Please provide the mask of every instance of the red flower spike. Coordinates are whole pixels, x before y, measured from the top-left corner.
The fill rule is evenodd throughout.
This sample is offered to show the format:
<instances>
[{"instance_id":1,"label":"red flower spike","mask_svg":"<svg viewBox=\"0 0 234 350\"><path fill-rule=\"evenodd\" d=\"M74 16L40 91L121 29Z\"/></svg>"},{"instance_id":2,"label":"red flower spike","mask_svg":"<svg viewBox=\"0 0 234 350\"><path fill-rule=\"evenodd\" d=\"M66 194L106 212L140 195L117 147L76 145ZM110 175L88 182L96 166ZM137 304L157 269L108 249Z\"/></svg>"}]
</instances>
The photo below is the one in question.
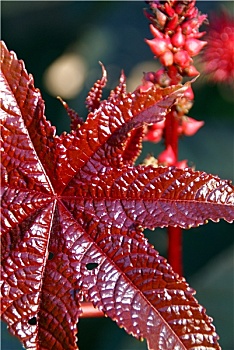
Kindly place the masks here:
<instances>
[{"instance_id":1,"label":"red flower spike","mask_svg":"<svg viewBox=\"0 0 234 350\"><path fill-rule=\"evenodd\" d=\"M150 29L155 38L150 42L146 41L150 46L154 54L159 58L162 65L168 68L168 74L170 77L169 68L174 65L175 65L177 72L176 80L172 78L170 84L175 84L182 81L183 76L193 77L199 74L192 64L192 57L197 55L206 44L206 42L197 40L203 36L205 32L199 33L199 28L208 15L199 15L199 11L195 6L195 1L186 2L180 1L166 1L164 2L149 2L152 14ZM163 14L163 20L161 24L158 23L157 14ZM153 44L153 40L155 40L154 45ZM167 15L167 21L165 18Z\"/></svg>"},{"instance_id":2,"label":"red flower spike","mask_svg":"<svg viewBox=\"0 0 234 350\"><path fill-rule=\"evenodd\" d=\"M187 42L187 47L185 47L185 41L193 38L196 40L200 38L204 35L204 32L199 33L199 27L206 18L206 15L201 15L195 5L196 1L184 1L170 0L166 1L161 1L149 2L153 15L156 7L169 16L164 28L159 28L155 21L155 26L162 31L162 35L168 35L172 46L168 45L168 49L174 54L172 65L168 65L168 60L161 59L161 63L167 65L166 70L167 74L170 79L169 85L181 83L184 76L194 77L199 74L193 65L193 61L191 55L197 54L200 44L194 45L194 41L190 42ZM163 136L165 140L165 146L171 145L177 159L178 151L178 138L177 129L179 124L180 118L186 115L193 104L185 97L179 100L170 113L168 113L166 120L166 126L164 130ZM169 227L168 230L169 243L168 248L168 258L176 272L182 275L182 257L181 259L182 250L181 229ZM190 90L189 97L190 99L193 94ZM158 80L160 85L160 77Z\"/></svg>"},{"instance_id":3,"label":"red flower spike","mask_svg":"<svg viewBox=\"0 0 234 350\"><path fill-rule=\"evenodd\" d=\"M2 283L1 316L8 324L11 332L17 336L27 349L77 349L76 340L77 322L81 314L81 300L85 299L114 320L129 333L138 338L146 338L149 349L156 349L166 343L167 350L193 348L198 338L199 347L219 349L218 338L210 319L194 297L194 292L182 278L178 276L144 237L142 229L168 226L193 227L204 223L209 219L217 222L221 217L230 222L234 220L234 188L228 181L224 181L215 176L189 169L182 170L171 167L135 166L125 165L134 162L135 152L129 152L135 147L129 145L129 137L134 142L140 138L136 130L144 125L162 120L177 98L181 97L188 86L173 86L163 89L154 87L147 93L122 93L122 88L116 90L108 100L101 101L97 110L92 103L92 111L77 132L58 136L44 115L44 104L39 90L34 87L32 76L28 75L22 62L2 44L1 49L1 111L2 143L1 156L2 218L1 233Z\"/></svg>"}]
</instances>

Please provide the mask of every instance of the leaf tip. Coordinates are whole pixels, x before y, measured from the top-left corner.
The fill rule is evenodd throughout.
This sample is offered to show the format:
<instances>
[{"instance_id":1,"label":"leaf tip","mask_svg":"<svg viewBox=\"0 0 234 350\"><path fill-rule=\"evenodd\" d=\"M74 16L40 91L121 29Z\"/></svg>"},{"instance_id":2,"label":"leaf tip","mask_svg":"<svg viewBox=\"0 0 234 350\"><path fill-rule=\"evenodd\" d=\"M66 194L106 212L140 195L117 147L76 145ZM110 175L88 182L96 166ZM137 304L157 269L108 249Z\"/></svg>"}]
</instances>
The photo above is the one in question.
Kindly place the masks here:
<instances>
[{"instance_id":1,"label":"leaf tip","mask_svg":"<svg viewBox=\"0 0 234 350\"><path fill-rule=\"evenodd\" d=\"M103 74L102 79L106 80L107 78L107 72L104 65L100 60L99 62L98 62L102 69L102 76Z\"/></svg>"},{"instance_id":2,"label":"leaf tip","mask_svg":"<svg viewBox=\"0 0 234 350\"><path fill-rule=\"evenodd\" d=\"M59 100L65 109L68 109L68 106L66 102L59 96L55 97Z\"/></svg>"}]
</instances>

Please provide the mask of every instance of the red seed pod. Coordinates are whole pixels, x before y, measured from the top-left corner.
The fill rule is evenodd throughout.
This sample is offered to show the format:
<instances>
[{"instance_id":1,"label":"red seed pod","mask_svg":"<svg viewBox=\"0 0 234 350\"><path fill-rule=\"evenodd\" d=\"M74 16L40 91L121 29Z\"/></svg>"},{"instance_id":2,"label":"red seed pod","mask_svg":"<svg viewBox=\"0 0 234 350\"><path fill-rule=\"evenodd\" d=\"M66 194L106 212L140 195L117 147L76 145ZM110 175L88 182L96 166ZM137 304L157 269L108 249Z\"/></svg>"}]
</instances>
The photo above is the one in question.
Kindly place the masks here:
<instances>
[{"instance_id":1,"label":"red seed pod","mask_svg":"<svg viewBox=\"0 0 234 350\"><path fill-rule=\"evenodd\" d=\"M180 169L184 169L188 167L187 162L187 161L185 158L184 160L178 161L175 163L175 166Z\"/></svg>"},{"instance_id":2,"label":"red seed pod","mask_svg":"<svg viewBox=\"0 0 234 350\"><path fill-rule=\"evenodd\" d=\"M177 127L177 132L178 136L181 136L183 133L183 129L181 124L180 123Z\"/></svg>"},{"instance_id":3,"label":"red seed pod","mask_svg":"<svg viewBox=\"0 0 234 350\"><path fill-rule=\"evenodd\" d=\"M167 20L167 16L162 12L156 8L155 10L155 14L157 22L161 29L163 29L165 25Z\"/></svg>"},{"instance_id":4,"label":"red seed pod","mask_svg":"<svg viewBox=\"0 0 234 350\"><path fill-rule=\"evenodd\" d=\"M169 21L168 22L166 26L167 32L170 31L174 31L178 25L179 24L178 15L176 14L174 14L173 18Z\"/></svg>"},{"instance_id":5,"label":"red seed pod","mask_svg":"<svg viewBox=\"0 0 234 350\"><path fill-rule=\"evenodd\" d=\"M151 14L145 9L143 9L143 12L145 16L148 20L153 21L154 19L155 18L151 15L153 14Z\"/></svg>"},{"instance_id":6,"label":"red seed pod","mask_svg":"<svg viewBox=\"0 0 234 350\"><path fill-rule=\"evenodd\" d=\"M169 17L172 17L174 15L175 11L174 10L169 3L166 2L164 6L165 11Z\"/></svg>"},{"instance_id":7,"label":"red seed pod","mask_svg":"<svg viewBox=\"0 0 234 350\"><path fill-rule=\"evenodd\" d=\"M183 50L180 50L174 54L174 63L176 64L183 69L184 68L188 67L190 64L190 63L192 60L187 51Z\"/></svg>"},{"instance_id":8,"label":"red seed pod","mask_svg":"<svg viewBox=\"0 0 234 350\"><path fill-rule=\"evenodd\" d=\"M169 51L167 51L160 56L159 58L162 65L168 67L166 66L171 66L173 63L173 54L172 52L168 50Z\"/></svg>"},{"instance_id":9,"label":"red seed pod","mask_svg":"<svg viewBox=\"0 0 234 350\"><path fill-rule=\"evenodd\" d=\"M155 75L155 79L157 83L158 81L159 77L164 74L166 73L166 69L163 67L161 68L156 72L154 73Z\"/></svg>"},{"instance_id":10,"label":"red seed pod","mask_svg":"<svg viewBox=\"0 0 234 350\"><path fill-rule=\"evenodd\" d=\"M188 117L182 121L182 126L183 134L187 136L192 136L204 125L204 121L198 121L190 117Z\"/></svg>"},{"instance_id":11,"label":"red seed pod","mask_svg":"<svg viewBox=\"0 0 234 350\"><path fill-rule=\"evenodd\" d=\"M168 75L171 80L171 84L173 85L174 83L174 85L180 83L181 83L182 79L181 75L178 71L177 67L173 65L169 67L168 68Z\"/></svg>"},{"instance_id":12,"label":"red seed pod","mask_svg":"<svg viewBox=\"0 0 234 350\"><path fill-rule=\"evenodd\" d=\"M163 130L165 126L165 119L161 121L154 124L155 129L159 129Z\"/></svg>"},{"instance_id":13,"label":"red seed pod","mask_svg":"<svg viewBox=\"0 0 234 350\"><path fill-rule=\"evenodd\" d=\"M158 157L158 161L160 164L167 165L167 166L174 165L176 161L176 157L174 152L171 146L172 145L168 145L168 147L164 151L160 153Z\"/></svg>"},{"instance_id":14,"label":"red seed pod","mask_svg":"<svg viewBox=\"0 0 234 350\"><path fill-rule=\"evenodd\" d=\"M164 38L164 34L157 29L153 24L150 24L150 30L152 34L155 38L162 39Z\"/></svg>"},{"instance_id":15,"label":"red seed pod","mask_svg":"<svg viewBox=\"0 0 234 350\"><path fill-rule=\"evenodd\" d=\"M157 129L153 130L152 128L152 130L150 129L146 135L145 134L144 141L148 141L156 143L160 142L162 139L163 131L161 129Z\"/></svg>"},{"instance_id":16,"label":"red seed pod","mask_svg":"<svg viewBox=\"0 0 234 350\"><path fill-rule=\"evenodd\" d=\"M175 12L180 15L182 15L182 14L184 11L186 7L186 5L180 2L181 3L178 3L175 7Z\"/></svg>"},{"instance_id":17,"label":"red seed pod","mask_svg":"<svg viewBox=\"0 0 234 350\"><path fill-rule=\"evenodd\" d=\"M198 40L194 38L188 38L185 43L184 48L188 53L191 57L196 56L207 43L208 42Z\"/></svg>"},{"instance_id":18,"label":"red seed pod","mask_svg":"<svg viewBox=\"0 0 234 350\"><path fill-rule=\"evenodd\" d=\"M186 21L182 23L181 27L182 29L182 33L186 35L188 35L192 33L195 29L195 28L199 28L199 22L197 18L193 18L191 19Z\"/></svg>"},{"instance_id":19,"label":"red seed pod","mask_svg":"<svg viewBox=\"0 0 234 350\"><path fill-rule=\"evenodd\" d=\"M189 100L191 101L194 100L194 94L191 86L190 85L184 93L184 97L185 97Z\"/></svg>"},{"instance_id":20,"label":"red seed pod","mask_svg":"<svg viewBox=\"0 0 234 350\"><path fill-rule=\"evenodd\" d=\"M189 77L193 77L199 75L199 73L195 67L194 65L193 67L192 63L190 66L184 69L184 73Z\"/></svg>"},{"instance_id":21,"label":"red seed pod","mask_svg":"<svg viewBox=\"0 0 234 350\"><path fill-rule=\"evenodd\" d=\"M149 141L157 143L158 142L162 139L163 131L163 130L165 126L165 120L164 120L160 122L159 122L148 127L148 131L145 136L144 139L144 141Z\"/></svg>"},{"instance_id":22,"label":"red seed pod","mask_svg":"<svg viewBox=\"0 0 234 350\"><path fill-rule=\"evenodd\" d=\"M203 24L202 23L206 20L208 16L205 14L203 14L197 17L198 19L199 26Z\"/></svg>"},{"instance_id":23,"label":"red seed pod","mask_svg":"<svg viewBox=\"0 0 234 350\"><path fill-rule=\"evenodd\" d=\"M152 52L158 57L165 53L167 50L168 43L167 42L165 39L161 39L155 38L151 40L145 39L145 42L149 45Z\"/></svg>"},{"instance_id":24,"label":"red seed pod","mask_svg":"<svg viewBox=\"0 0 234 350\"><path fill-rule=\"evenodd\" d=\"M164 68L162 68L158 70L155 74L155 82L159 84L162 87L166 87L170 85L171 80L168 75Z\"/></svg>"},{"instance_id":25,"label":"red seed pod","mask_svg":"<svg viewBox=\"0 0 234 350\"><path fill-rule=\"evenodd\" d=\"M155 72L146 72L145 74L144 72L144 77L142 78L146 81L149 81L155 84L156 82L155 76L156 76Z\"/></svg>"},{"instance_id":26,"label":"red seed pod","mask_svg":"<svg viewBox=\"0 0 234 350\"><path fill-rule=\"evenodd\" d=\"M154 84L155 83L153 83L149 81L144 81L143 79L142 85L138 86L136 90L139 90L141 92L146 92L150 89L151 89Z\"/></svg>"},{"instance_id":27,"label":"red seed pod","mask_svg":"<svg viewBox=\"0 0 234 350\"><path fill-rule=\"evenodd\" d=\"M189 18L194 17L192 18L197 17L198 13L198 9L195 7L191 7L186 13L186 17L191 17ZM195 3L194 4L195 6Z\"/></svg>"},{"instance_id":28,"label":"red seed pod","mask_svg":"<svg viewBox=\"0 0 234 350\"><path fill-rule=\"evenodd\" d=\"M185 42L185 37L182 33L182 31L180 27L176 30L178 31L171 37L171 41L172 45L178 48L184 47L183 46Z\"/></svg>"},{"instance_id":29,"label":"red seed pod","mask_svg":"<svg viewBox=\"0 0 234 350\"><path fill-rule=\"evenodd\" d=\"M191 38L195 38L198 39L205 35L206 33L206 31L201 32L192 33L188 36Z\"/></svg>"}]
</instances>

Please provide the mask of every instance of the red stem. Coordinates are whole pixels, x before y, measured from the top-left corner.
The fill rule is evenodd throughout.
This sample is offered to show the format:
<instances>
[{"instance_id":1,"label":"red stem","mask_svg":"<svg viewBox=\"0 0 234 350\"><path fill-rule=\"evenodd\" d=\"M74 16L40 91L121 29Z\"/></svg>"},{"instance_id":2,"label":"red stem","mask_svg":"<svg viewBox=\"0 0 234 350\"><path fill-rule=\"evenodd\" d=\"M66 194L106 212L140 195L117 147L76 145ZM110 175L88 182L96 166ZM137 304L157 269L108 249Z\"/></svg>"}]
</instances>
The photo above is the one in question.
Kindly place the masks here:
<instances>
[{"instance_id":1,"label":"red stem","mask_svg":"<svg viewBox=\"0 0 234 350\"><path fill-rule=\"evenodd\" d=\"M172 107L172 111L167 114L165 124L165 135L164 133L165 141L165 145L167 148L170 144L174 152L176 159L177 162L178 158L178 134L177 130L178 128L178 124L177 113L174 107Z\"/></svg>"},{"instance_id":2,"label":"red stem","mask_svg":"<svg viewBox=\"0 0 234 350\"><path fill-rule=\"evenodd\" d=\"M182 229L179 227L175 227L169 226L167 230L168 234L168 261L171 266L172 266L173 270L181 276L183 275L182 253Z\"/></svg>"},{"instance_id":3,"label":"red stem","mask_svg":"<svg viewBox=\"0 0 234 350\"><path fill-rule=\"evenodd\" d=\"M182 229L178 227L168 227L168 263L172 266L173 270L181 276L183 275L182 254ZM174 106L169 114L166 116L165 129L165 143L166 147L171 146L173 150L176 157L176 162L178 159L178 131L177 133L178 125L177 113Z\"/></svg>"},{"instance_id":4,"label":"red stem","mask_svg":"<svg viewBox=\"0 0 234 350\"><path fill-rule=\"evenodd\" d=\"M104 315L105 314L101 311L95 308L91 302L82 302L81 304L81 308L83 312L80 316L80 318L88 318L103 317Z\"/></svg>"}]
</instances>

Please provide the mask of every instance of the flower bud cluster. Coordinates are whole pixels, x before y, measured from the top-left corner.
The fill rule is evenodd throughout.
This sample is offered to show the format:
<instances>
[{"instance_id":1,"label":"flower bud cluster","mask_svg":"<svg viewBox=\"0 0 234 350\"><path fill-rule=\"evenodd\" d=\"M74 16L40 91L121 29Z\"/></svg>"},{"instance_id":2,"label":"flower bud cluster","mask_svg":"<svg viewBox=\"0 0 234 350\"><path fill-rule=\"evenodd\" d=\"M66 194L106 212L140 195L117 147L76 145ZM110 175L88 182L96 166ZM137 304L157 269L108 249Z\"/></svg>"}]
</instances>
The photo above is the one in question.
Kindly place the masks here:
<instances>
[{"instance_id":1,"label":"flower bud cluster","mask_svg":"<svg viewBox=\"0 0 234 350\"><path fill-rule=\"evenodd\" d=\"M168 145L166 149L160 153L157 159L158 161L158 165L163 166L175 166L178 168L183 169L187 167L187 160L185 160L177 161L175 154L171 146L172 145Z\"/></svg>"},{"instance_id":2,"label":"flower bud cluster","mask_svg":"<svg viewBox=\"0 0 234 350\"><path fill-rule=\"evenodd\" d=\"M198 75L199 73L194 66L192 57L197 56L206 44L206 41L199 40L206 32L199 32L199 28L206 19L207 15L200 14L195 6L195 0L187 1L169 0L171 1L151 1L149 2L152 14L145 12L146 16L151 21L150 30L154 38L150 40L146 39L146 43L149 45L151 50L160 61L163 66L168 68L167 69L169 76L172 75L171 80L175 74L175 68L180 75L192 77ZM177 81L172 81L173 85L177 83Z\"/></svg>"},{"instance_id":3,"label":"flower bud cluster","mask_svg":"<svg viewBox=\"0 0 234 350\"><path fill-rule=\"evenodd\" d=\"M200 14L198 10L195 6L196 1L192 0L188 1L184 0L180 0L157 1L148 1L152 13L145 12L146 17L151 21L150 30L154 38L150 40L145 40L151 50L160 61L163 67L156 72L149 72L145 73L142 80L142 84L138 89L141 91L147 91L151 86L156 85L163 87L181 83L184 76L193 77L198 75L199 73L193 64L193 57L199 54L202 49L206 45L206 41L199 40L206 32L199 32L199 28L206 19L207 15ZM188 113L193 104L194 95L191 87L189 87L182 97L173 108L173 115L178 121L177 133L179 137L182 135L193 136L204 123L203 121L198 121L187 116ZM148 127L148 131L144 140L158 142L163 138L165 125L162 122Z\"/></svg>"},{"instance_id":4,"label":"flower bud cluster","mask_svg":"<svg viewBox=\"0 0 234 350\"><path fill-rule=\"evenodd\" d=\"M204 121L199 121L193 118L183 115L183 116L179 118L179 121L177 129L178 136L192 136L204 125ZM163 134L165 126L165 121L163 121L152 125L148 127L148 130L146 135L144 139L144 141L150 141L156 143L160 142L163 137ZM175 116L178 117L178 114Z\"/></svg>"},{"instance_id":5,"label":"flower bud cluster","mask_svg":"<svg viewBox=\"0 0 234 350\"><path fill-rule=\"evenodd\" d=\"M209 74L210 79L217 83L221 82L230 84L230 86L233 90L234 84L234 19L224 7L218 14L213 13L210 17L210 24L207 37L206 38L209 45L204 50L202 59L204 64L204 68L205 72Z\"/></svg>"},{"instance_id":6,"label":"flower bud cluster","mask_svg":"<svg viewBox=\"0 0 234 350\"><path fill-rule=\"evenodd\" d=\"M187 167L188 167L187 160L185 159L180 161L176 161L176 157L173 150L171 146L169 145L166 149L159 154L158 159L151 155L149 155L143 160L142 165L147 166L152 166L156 168L160 166L175 166L178 168L183 169Z\"/></svg>"}]
</instances>

